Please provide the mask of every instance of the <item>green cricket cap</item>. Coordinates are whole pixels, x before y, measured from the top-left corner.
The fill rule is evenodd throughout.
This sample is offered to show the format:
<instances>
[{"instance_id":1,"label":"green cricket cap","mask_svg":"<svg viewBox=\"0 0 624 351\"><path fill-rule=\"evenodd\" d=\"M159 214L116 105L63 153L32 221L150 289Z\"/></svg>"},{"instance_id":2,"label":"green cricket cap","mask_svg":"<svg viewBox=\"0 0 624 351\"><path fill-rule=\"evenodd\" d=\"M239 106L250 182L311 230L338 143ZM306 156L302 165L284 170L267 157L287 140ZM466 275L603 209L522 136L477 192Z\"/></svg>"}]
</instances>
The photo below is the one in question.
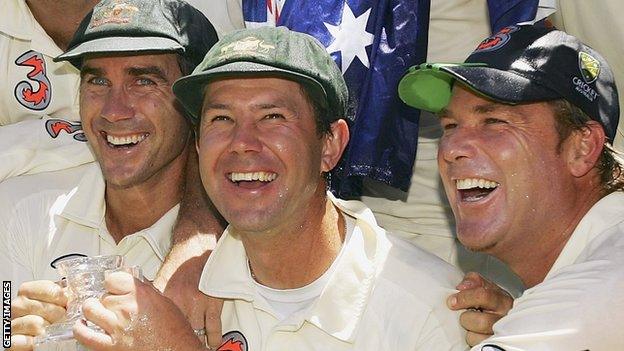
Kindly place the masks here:
<instances>
[{"instance_id":1,"label":"green cricket cap","mask_svg":"<svg viewBox=\"0 0 624 351\"><path fill-rule=\"evenodd\" d=\"M82 21L72 39L68 50L54 59L54 61L68 61L80 69L84 55L123 53L131 54L176 52L187 59L194 67L199 64L208 50L217 40L216 31L208 19L198 10L184 1L178 0L101 0Z\"/></svg>"},{"instance_id":2,"label":"green cricket cap","mask_svg":"<svg viewBox=\"0 0 624 351\"><path fill-rule=\"evenodd\" d=\"M322 44L310 35L289 30L285 27L264 27L234 31L225 36L213 46L191 75L181 78L174 83L173 92L192 117L191 122L196 123L200 120L201 110L203 102L205 86L215 79L232 77L259 76L279 77L301 83L314 98L324 104L329 113L325 118L330 122L347 117L348 91L340 70Z\"/></svg>"}]
</instances>

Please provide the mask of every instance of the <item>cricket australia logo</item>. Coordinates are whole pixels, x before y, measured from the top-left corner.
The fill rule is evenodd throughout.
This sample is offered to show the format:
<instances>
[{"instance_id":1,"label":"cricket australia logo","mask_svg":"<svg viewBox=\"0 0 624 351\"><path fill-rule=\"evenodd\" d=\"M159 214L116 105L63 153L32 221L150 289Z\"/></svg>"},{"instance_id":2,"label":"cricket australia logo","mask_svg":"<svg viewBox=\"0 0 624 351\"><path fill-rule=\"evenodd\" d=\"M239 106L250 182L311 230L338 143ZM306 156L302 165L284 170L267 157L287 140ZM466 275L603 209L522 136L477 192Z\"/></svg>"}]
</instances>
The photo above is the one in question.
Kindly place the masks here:
<instances>
[{"instance_id":1,"label":"cricket australia logo","mask_svg":"<svg viewBox=\"0 0 624 351\"><path fill-rule=\"evenodd\" d=\"M600 73L600 62L586 52L579 52L579 68L581 72L582 76L586 83L593 83L598 77Z\"/></svg>"},{"instance_id":2,"label":"cricket australia logo","mask_svg":"<svg viewBox=\"0 0 624 351\"><path fill-rule=\"evenodd\" d=\"M25 75L29 80L20 81L16 86L14 91L17 101L23 106L29 109L38 111L43 110L49 106L51 99L51 85L47 75L45 61L41 53L33 51L28 51L16 59L15 64L19 66L31 67L31 71Z\"/></svg>"},{"instance_id":3,"label":"cricket australia logo","mask_svg":"<svg viewBox=\"0 0 624 351\"><path fill-rule=\"evenodd\" d=\"M573 77L572 81L577 92L581 93L584 97L593 102L597 98L598 94L594 88L590 85L596 81L599 75L601 70L599 61L584 51L579 53L578 64L582 79L578 77Z\"/></svg>"}]
</instances>

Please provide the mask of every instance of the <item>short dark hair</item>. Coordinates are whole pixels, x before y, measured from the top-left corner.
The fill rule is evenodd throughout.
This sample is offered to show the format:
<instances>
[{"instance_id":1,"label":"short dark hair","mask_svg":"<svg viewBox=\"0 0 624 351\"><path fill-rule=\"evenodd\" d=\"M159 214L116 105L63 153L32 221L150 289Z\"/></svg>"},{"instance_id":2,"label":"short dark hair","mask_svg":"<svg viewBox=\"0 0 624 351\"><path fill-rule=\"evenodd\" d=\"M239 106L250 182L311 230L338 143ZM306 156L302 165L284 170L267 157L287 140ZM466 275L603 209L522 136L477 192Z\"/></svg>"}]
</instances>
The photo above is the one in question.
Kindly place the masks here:
<instances>
[{"instance_id":1,"label":"short dark hair","mask_svg":"<svg viewBox=\"0 0 624 351\"><path fill-rule=\"evenodd\" d=\"M559 143L558 148L560 152L563 143L572 133L587 127L587 123L594 120L579 108L564 99L556 99L548 102L554 112L556 122L555 127L559 136ZM597 168L604 193L608 194L615 191L624 191L624 167L618 160L620 153L612 147L608 140L605 141L601 154L595 167Z\"/></svg>"},{"instance_id":2,"label":"short dark hair","mask_svg":"<svg viewBox=\"0 0 624 351\"><path fill-rule=\"evenodd\" d=\"M330 112L327 107L327 103L319 100L319 98L309 92L304 85L300 84L300 89L304 96L311 105L313 112L315 120L317 134L320 137L326 134L331 134Z\"/></svg>"}]
</instances>

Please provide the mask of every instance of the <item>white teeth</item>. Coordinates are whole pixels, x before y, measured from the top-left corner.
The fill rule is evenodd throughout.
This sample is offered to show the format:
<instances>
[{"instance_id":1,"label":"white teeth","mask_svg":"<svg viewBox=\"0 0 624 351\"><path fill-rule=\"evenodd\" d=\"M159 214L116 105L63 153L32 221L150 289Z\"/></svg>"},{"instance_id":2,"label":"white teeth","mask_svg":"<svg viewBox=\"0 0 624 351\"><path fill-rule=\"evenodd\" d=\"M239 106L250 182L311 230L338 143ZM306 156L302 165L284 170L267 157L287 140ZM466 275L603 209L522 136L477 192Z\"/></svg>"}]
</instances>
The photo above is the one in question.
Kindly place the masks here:
<instances>
[{"instance_id":1,"label":"white teeth","mask_svg":"<svg viewBox=\"0 0 624 351\"><path fill-rule=\"evenodd\" d=\"M234 182L243 181L257 181L268 182L272 181L278 177L276 173L269 172L265 172L259 171L261 172L249 172L245 173L235 172L230 173L229 176L230 180Z\"/></svg>"},{"instance_id":2,"label":"white teeth","mask_svg":"<svg viewBox=\"0 0 624 351\"><path fill-rule=\"evenodd\" d=\"M116 146L132 144L136 144L140 142L146 138L148 134L137 134L129 136L123 136L119 137L108 134L106 136L107 142L111 144Z\"/></svg>"},{"instance_id":3,"label":"white teeth","mask_svg":"<svg viewBox=\"0 0 624 351\"><path fill-rule=\"evenodd\" d=\"M469 178L467 179L460 179L456 180L456 187L458 190L462 190L476 188L482 188L489 189L496 188L499 184L493 181L486 180L486 179Z\"/></svg>"}]
</instances>

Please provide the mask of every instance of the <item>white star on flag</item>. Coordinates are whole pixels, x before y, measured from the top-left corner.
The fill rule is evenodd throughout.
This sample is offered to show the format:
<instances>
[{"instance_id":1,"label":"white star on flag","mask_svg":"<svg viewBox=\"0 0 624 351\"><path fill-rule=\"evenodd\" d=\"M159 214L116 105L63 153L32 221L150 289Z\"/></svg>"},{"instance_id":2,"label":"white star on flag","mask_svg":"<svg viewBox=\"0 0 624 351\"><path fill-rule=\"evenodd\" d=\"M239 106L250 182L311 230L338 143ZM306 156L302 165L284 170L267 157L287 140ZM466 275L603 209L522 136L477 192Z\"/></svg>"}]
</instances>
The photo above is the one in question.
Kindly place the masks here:
<instances>
[{"instance_id":1,"label":"white star on flag","mask_svg":"<svg viewBox=\"0 0 624 351\"><path fill-rule=\"evenodd\" d=\"M355 58L357 57L364 66L369 68L370 64L365 48L373 43L374 35L366 31L366 27L371 10L369 9L357 18L355 16L346 1L339 25L335 25L324 23L328 30L334 38L327 50L330 54L336 52L341 52L341 68L343 75L349 67Z\"/></svg>"}]
</instances>

